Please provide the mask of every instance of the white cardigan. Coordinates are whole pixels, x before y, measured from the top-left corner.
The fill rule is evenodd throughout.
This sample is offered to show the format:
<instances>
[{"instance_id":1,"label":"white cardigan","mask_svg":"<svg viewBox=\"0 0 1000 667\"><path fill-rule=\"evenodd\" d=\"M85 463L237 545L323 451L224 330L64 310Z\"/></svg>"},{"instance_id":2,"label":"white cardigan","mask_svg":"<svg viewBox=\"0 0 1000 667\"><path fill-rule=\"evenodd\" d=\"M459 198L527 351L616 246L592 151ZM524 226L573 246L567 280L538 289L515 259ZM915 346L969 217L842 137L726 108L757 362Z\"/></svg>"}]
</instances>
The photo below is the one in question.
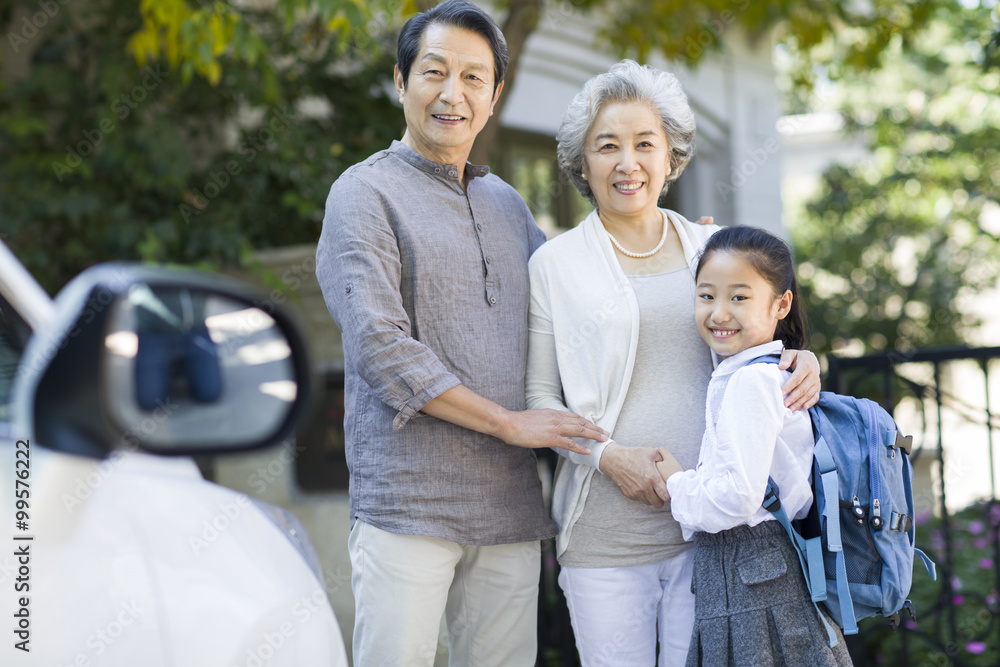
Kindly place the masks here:
<instances>
[{"instance_id":1,"label":"white cardigan","mask_svg":"<svg viewBox=\"0 0 1000 667\"><path fill-rule=\"evenodd\" d=\"M639 306L627 275L622 270L605 230L595 210L580 225L543 244L529 260L530 289L529 338L526 396L528 409L548 408L576 412L613 434L632 376L639 334ZM567 547L572 529L582 512L592 478L606 444L582 439L578 440L593 451L589 456L556 449L563 457L557 466L553 495L553 516L560 529L556 554L561 555ZM679 236L686 260L694 278L694 261L707 239L720 227L694 224L673 211L662 209Z\"/></svg>"}]
</instances>

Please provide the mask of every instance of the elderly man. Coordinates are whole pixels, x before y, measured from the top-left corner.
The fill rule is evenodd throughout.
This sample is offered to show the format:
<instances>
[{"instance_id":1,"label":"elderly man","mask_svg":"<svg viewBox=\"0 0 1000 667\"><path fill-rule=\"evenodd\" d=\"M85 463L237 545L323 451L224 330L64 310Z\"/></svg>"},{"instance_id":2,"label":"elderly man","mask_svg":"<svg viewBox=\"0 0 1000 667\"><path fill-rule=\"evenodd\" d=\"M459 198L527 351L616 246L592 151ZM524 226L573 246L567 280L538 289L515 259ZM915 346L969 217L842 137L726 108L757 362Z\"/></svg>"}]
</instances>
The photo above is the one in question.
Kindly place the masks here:
<instances>
[{"instance_id":1,"label":"elderly man","mask_svg":"<svg viewBox=\"0 0 1000 667\"><path fill-rule=\"evenodd\" d=\"M329 308L343 335L346 370L346 429L352 527L349 541L356 612L353 650L355 665L432 665L442 613L447 619L452 665L534 665L540 541L557 533L543 503L533 448L558 447L587 454L571 437L605 440L608 434L576 414L546 410L523 410L528 294L527 259L545 239L519 194L486 168L466 163L475 138L483 128L501 92L508 59L505 39L488 14L463 0L449 0L407 22L399 37L394 82L407 119L403 139L347 170L331 187L317 253L317 274Z\"/></svg>"}]
</instances>

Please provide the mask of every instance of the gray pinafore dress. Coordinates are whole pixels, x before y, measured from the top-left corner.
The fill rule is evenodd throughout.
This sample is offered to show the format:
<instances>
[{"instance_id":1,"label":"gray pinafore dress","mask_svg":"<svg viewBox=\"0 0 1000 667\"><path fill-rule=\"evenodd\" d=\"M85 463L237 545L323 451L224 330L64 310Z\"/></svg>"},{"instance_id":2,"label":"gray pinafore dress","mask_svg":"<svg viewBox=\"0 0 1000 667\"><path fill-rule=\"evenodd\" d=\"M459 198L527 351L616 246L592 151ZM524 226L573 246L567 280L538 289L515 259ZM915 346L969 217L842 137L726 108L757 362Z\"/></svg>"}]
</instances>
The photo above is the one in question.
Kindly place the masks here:
<instances>
[{"instance_id":1,"label":"gray pinafore dress","mask_svg":"<svg viewBox=\"0 0 1000 667\"><path fill-rule=\"evenodd\" d=\"M827 635L809 595L797 555L785 530L777 521L766 521L754 527L743 525L715 534L699 532L694 535L695 545L693 587L696 595L694 627L686 667L838 667L853 665L839 628L831 621L839 642L832 650L827 644Z\"/></svg>"}]
</instances>

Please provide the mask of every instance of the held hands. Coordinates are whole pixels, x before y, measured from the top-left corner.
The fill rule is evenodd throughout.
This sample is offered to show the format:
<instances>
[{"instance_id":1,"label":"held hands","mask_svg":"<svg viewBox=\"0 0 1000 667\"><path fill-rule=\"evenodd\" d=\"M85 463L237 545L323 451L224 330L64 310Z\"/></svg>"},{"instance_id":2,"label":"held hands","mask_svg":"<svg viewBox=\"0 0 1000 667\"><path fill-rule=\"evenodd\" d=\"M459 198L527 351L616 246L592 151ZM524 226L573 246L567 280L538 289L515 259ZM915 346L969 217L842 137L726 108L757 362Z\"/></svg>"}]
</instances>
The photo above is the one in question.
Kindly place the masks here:
<instances>
[{"instance_id":1,"label":"held hands","mask_svg":"<svg viewBox=\"0 0 1000 667\"><path fill-rule=\"evenodd\" d=\"M607 440L609 434L589 421L574 413L548 409L536 409L521 411L508 411L503 424L495 435L509 445L527 448L540 448L549 447L562 448L579 454L588 455L592 452L570 438L577 437L601 442Z\"/></svg>"},{"instance_id":2,"label":"held hands","mask_svg":"<svg viewBox=\"0 0 1000 667\"><path fill-rule=\"evenodd\" d=\"M639 447L625 447L612 441L605 448L600 459L600 471L609 476L625 497L638 501L656 508L661 508L668 497L664 479L657 470L657 464L662 458L660 451L651 448Z\"/></svg>"},{"instance_id":3,"label":"held hands","mask_svg":"<svg viewBox=\"0 0 1000 667\"><path fill-rule=\"evenodd\" d=\"M656 463L656 467L661 476L664 481L664 488L667 489L666 482L670 476L683 470L683 469L668 449L661 447L656 449L663 459ZM669 491L665 491L663 499L666 503L670 501Z\"/></svg>"},{"instance_id":4,"label":"held hands","mask_svg":"<svg viewBox=\"0 0 1000 667\"><path fill-rule=\"evenodd\" d=\"M784 405L792 410L802 408L807 409L818 403L821 386L819 361L816 356L808 350L786 350L782 353L778 369L791 369L792 374L781 390L785 396Z\"/></svg>"}]
</instances>

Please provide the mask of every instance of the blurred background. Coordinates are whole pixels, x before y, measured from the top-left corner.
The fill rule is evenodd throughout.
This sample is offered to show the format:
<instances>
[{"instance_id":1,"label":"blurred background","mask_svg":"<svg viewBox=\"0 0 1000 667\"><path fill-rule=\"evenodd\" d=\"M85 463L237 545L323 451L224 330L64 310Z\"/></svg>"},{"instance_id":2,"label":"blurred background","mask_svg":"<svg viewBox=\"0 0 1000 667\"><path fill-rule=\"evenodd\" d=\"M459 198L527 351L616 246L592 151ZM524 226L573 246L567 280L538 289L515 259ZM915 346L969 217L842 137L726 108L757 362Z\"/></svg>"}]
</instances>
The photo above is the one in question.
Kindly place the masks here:
<instances>
[{"instance_id":1,"label":"blurred background","mask_svg":"<svg viewBox=\"0 0 1000 667\"><path fill-rule=\"evenodd\" d=\"M1000 444L1000 128L1000 15L994 1L772 0L500 0L480 3L500 23L510 46L511 66L497 113L479 138L472 157L518 188L549 237L575 225L589 210L556 166L554 135L568 102L588 78L626 56L675 72L687 91L698 120L697 156L664 203L692 220L710 214L719 223L763 226L792 242L811 326L811 348L824 359L825 388L880 400L917 444L918 543L939 563L938 583L915 571L914 599L923 616L894 635L867 624L852 645L857 664L1000 665L1000 515L994 459ZM263 287L262 307L279 303L297 311L307 326L324 395L305 434L274 451L198 462L207 478L291 509L308 528L322 560L324 581L349 647L354 616L348 555L347 471L343 451L343 359L340 339L315 281L315 249L329 186L345 168L403 136L404 120L391 86L396 34L404 19L435 2L407 0L140 0L1 0L0 7L0 236L51 294L84 268L104 260L132 259L197 266L246 278ZM543 575L540 664L575 665L572 638L549 564Z\"/></svg>"}]
</instances>

